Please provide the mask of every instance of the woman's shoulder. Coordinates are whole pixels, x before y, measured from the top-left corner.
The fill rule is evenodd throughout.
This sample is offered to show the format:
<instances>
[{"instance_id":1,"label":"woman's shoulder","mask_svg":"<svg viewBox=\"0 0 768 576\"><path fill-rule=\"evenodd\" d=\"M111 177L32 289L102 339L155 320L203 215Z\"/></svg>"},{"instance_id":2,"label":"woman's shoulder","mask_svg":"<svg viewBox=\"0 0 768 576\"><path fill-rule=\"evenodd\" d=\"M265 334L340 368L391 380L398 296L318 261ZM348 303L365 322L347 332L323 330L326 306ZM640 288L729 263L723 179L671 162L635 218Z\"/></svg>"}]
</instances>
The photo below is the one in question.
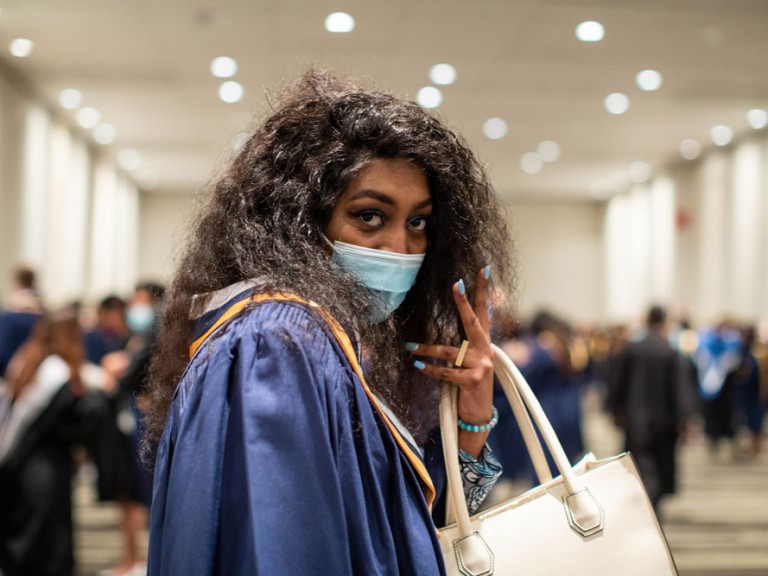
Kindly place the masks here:
<instances>
[{"instance_id":1,"label":"woman's shoulder","mask_svg":"<svg viewBox=\"0 0 768 576\"><path fill-rule=\"evenodd\" d=\"M185 404L190 393L205 388L198 385L202 381L234 378L251 387L255 385L272 387L274 382L280 381L280 388L286 390L292 386L302 386L308 382L320 382L333 383L333 389L347 382L351 373L348 359L322 316L307 303L287 301L265 301L243 309L200 344L186 369L176 393L177 400Z\"/></svg>"},{"instance_id":2,"label":"woman's shoulder","mask_svg":"<svg viewBox=\"0 0 768 576\"><path fill-rule=\"evenodd\" d=\"M268 300L248 307L231 321L230 325L226 327L224 337L230 342L230 346L240 347L254 345L263 352L282 353L299 351L304 354L315 356L323 354L337 356L341 349L337 345L336 337L324 316L313 304L303 302L276 300Z\"/></svg>"}]
</instances>

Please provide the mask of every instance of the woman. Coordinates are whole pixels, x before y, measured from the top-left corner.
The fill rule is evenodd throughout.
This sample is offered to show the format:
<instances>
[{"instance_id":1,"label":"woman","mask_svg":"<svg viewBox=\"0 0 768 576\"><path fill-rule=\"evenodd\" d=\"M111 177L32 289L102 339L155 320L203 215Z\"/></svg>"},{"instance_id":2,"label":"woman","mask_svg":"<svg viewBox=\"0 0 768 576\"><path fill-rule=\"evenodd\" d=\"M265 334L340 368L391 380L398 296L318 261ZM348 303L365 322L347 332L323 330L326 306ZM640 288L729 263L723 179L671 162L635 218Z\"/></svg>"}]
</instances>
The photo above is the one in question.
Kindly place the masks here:
<instances>
[{"instance_id":1,"label":"woman","mask_svg":"<svg viewBox=\"0 0 768 576\"><path fill-rule=\"evenodd\" d=\"M98 370L86 367L82 337L77 320L72 312L66 311L39 320L29 339L12 358L6 374L6 383L0 389L0 571L7 576L61 576L74 573L73 534L71 503L71 483L74 467L70 452L72 444L86 441L96 433L103 419L105 407L101 395L86 392L85 379L89 377L91 386L98 384L101 376Z\"/></svg>"},{"instance_id":2,"label":"woman","mask_svg":"<svg viewBox=\"0 0 768 576\"><path fill-rule=\"evenodd\" d=\"M110 399L110 417L92 450L98 473L98 492L100 501L118 501L120 510L120 528L123 552L119 562L113 569L105 571L102 576L128 576L146 571L142 561L142 535L147 525L147 512L151 504L152 482L151 471L140 461L139 446L144 435L143 422L143 407L138 399L144 396L151 354L156 334L155 316L162 305L165 287L152 282L137 284L127 306L127 323L132 333L124 349L108 354L102 360L102 367L110 378L107 387Z\"/></svg>"},{"instance_id":3,"label":"woman","mask_svg":"<svg viewBox=\"0 0 768 576\"><path fill-rule=\"evenodd\" d=\"M509 241L504 216L477 160L452 132L414 103L344 83L320 72L310 72L286 93L270 117L258 127L214 189L182 259L171 290L159 352L153 363L153 396L149 418L149 445L159 441L150 527L149 574L440 574L443 570L435 527L444 513L442 464L437 425L437 401L440 379L460 385L459 414L466 429L458 431L468 500L476 507L500 471L484 444L494 419L487 293L491 280L505 288L510 284Z\"/></svg>"}]
</instances>

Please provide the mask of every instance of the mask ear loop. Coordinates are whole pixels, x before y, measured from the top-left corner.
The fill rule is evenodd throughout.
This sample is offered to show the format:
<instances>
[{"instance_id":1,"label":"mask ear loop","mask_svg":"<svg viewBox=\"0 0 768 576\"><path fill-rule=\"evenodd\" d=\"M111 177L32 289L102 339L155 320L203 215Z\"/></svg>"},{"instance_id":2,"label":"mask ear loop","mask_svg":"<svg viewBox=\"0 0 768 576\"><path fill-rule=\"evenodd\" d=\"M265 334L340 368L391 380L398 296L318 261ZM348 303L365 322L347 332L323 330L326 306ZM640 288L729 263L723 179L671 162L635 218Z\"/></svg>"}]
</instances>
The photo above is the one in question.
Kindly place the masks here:
<instances>
[{"instance_id":1,"label":"mask ear loop","mask_svg":"<svg viewBox=\"0 0 768 576\"><path fill-rule=\"evenodd\" d=\"M320 236L331 249L335 252L336 249L334 245L323 232L320 232Z\"/></svg>"}]
</instances>

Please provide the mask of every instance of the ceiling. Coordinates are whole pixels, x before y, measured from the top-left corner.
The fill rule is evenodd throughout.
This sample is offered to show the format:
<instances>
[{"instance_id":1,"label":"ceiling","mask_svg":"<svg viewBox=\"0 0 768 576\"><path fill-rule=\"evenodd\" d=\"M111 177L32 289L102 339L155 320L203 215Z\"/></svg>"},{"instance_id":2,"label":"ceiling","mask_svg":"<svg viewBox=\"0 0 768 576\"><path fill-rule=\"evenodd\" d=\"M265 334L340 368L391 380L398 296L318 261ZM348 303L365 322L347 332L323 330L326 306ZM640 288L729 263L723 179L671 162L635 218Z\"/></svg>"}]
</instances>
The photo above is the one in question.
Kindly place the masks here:
<instances>
[{"instance_id":1,"label":"ceiling","mask_svg":"<svg viewBox=\"0 0 768 576\"><path fill-rule=\"evenodd\" d=\"M750 135L746 110L768 107L768 0L296 0L0 0L0 58L28 79L55 114L75 126L74 113L59 107L56 97L63 88L77 88L84 94L83 106L93 106L118 133L115 142L105 147L110 155L128 147L139 151L143 165L139 173L158 192L196 192L226 159L236 135L268 110L268 95L313 65L332 69L411 98L429 82L430 66L443 62L453 64L458 74L455 84L443 87L444 102L435 112L461 132L485 164L502 197L589 201L604 182L626 183L628 166L639 160L658 170L681 160L678 148L682 139L693 138L710 147L709 130L716 124L730 125L739 139ZM234 57L240 66L235 79L246 88L240 103L226 104L217 98L218 80L208 71L212 58L223 55ZM560 144L560 158L533 175L522 171L519 158L546 139ZM324 30L325 15L338 10L352 13L357 27L349 34L332 34ZM603 42L585 43L575 39L574 28L584 20L599 20L606 29ZM635 85L635 75L642 69L659 69L665 81L658 91L644 92ZM602 106L606 94L623 91L631 100L627 114L611 115ZM483 122L492 116L505 119L510 129L501 141L483 136ZM16 37L30 38L36 44L29 58L10 57L5 47Z\"/></svg>"}]
</instances>

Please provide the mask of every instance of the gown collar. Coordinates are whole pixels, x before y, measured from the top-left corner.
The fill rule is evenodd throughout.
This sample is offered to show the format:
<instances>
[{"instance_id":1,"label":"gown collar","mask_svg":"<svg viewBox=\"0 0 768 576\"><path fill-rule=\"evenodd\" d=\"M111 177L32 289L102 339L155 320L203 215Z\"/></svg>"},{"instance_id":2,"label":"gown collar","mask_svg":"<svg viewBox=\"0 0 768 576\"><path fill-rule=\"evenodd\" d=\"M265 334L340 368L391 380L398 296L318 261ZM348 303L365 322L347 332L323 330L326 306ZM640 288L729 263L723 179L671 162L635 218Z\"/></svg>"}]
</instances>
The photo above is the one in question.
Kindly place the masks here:
<instances>
[{"instance_id":1,"label":"gown collar","mask_svg":"<svg viewBox=\"0 0 768 576\"><path fill-rule=\"evenodd\" d=\"M349 336L336 319L316 303L290 293L263 293L258 291L259 283L257 279L238 283L218 291L206 294L198 301L193 300L193 311L197 312L198 326L195 331L195 336L190 348L191 359L210 336L231 319L237 316L247 307L270 301L295 302L311 308L325 321L350 364L373 408L377 412L402 453L411 465L418 477L428 506L430 510L436 494L434 486L420 453L413 438L392 413L371 390L365 381L358 355ZM195 311L196 303L200 309Z\"/></svg>"}]
</instances>

